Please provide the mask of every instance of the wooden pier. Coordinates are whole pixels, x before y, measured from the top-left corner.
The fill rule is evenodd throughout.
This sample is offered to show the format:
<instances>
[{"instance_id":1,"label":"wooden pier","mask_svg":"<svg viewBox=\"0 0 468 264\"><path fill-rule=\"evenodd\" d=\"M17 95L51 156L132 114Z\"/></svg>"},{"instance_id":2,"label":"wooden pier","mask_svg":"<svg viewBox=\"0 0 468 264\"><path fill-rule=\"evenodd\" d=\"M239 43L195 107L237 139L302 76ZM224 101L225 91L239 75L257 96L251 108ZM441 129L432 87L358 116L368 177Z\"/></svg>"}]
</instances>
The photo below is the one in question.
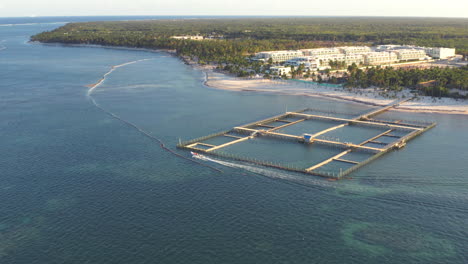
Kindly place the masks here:
<instances>
[{"instance_id":1,"label":"wooden pier","mask_svg":"<svg viewBox=\"0 0 468 264\"><path fill-rule=\"evenodd\" d=\"M178 147L208 154L221 156L286 170L295 171L326 177L341 178L388 152L394 149L398 149L404 147L408 141L435 126L435 123L420 124L411 124L411 122L399 120L395 121L389 121L373 119L373 117L389 110L408 100L403 100L388 105L353 118L343 118L305 113L310 109L304 109L293 112L289 112L259 121L235 127L231 130L183 143L179 143ZM313 144L330 146L342 149L342 151L331 157L326 158L322 161L312 165L304 169L298 168L293 168L286 166L264 162L251 158L222 154L219 150L232 145L254 139L257 137L270 137L282 140L288 140L304 144ZM347 126L366 126L386 130L358 144L327 139L320 137L332 131L344 128ZM309 135L305 130L303 136L292 135L278 131L280 130L304 122L314 122L314 120L322 120L337 124L330 127ZM335 174L325 173L319 169L332 162L337 162L351 164L350 168ZM373 155L365 161L354 161L344 157L348 154L357 151L355 152L364 151ZM216 145L203 142L211 138L220 136L233 139L225 144ZM394 139L389 143L379 140L386 137ZM402 136L395 135L396 130L406 134Z\"/></svg>"}]
</instances>

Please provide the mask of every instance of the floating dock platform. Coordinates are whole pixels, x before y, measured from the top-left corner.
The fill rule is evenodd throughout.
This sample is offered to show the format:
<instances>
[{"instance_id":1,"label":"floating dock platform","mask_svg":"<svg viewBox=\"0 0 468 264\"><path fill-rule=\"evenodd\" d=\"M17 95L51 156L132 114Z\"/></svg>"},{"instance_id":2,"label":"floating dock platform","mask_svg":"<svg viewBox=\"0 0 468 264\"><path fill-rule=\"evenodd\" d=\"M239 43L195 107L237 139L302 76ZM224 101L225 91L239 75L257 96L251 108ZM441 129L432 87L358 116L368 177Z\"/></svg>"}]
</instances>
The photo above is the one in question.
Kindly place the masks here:
<instances>
[{"instance_id":1,"label":"floating dock platform","mask_svg":"<svg viewBox=\"0 0 468 264\"><path fill-rule=\"evenodd\" d=\"M404 147L408 141L434 127L437 123L426 122L395 120L384 120L374 119L374 117L391 109L408 100L398 101L388 105L351 118L338 117L313 113L314 109L304 109L292 112L288 112L262 120L236 127L229 130L185 142L178 143L177 147L206 154L247 162L270 167L336 179L340 179L392 150ZM265 137L295 142L301 144L321 145L340 149L338 153L331 156L323 157L320 162L305 167L290 166L227 153L219 151L227 147L257 138L258 137ZM348 126L354 126L376 128L379 132L371 137L359 143L344 142L340 140L325 138L328 133L342 129ZM325 121L330 123L329 127L313 133L304 132L299 136L280 131L304 122ZM324 166L333 162L343 163L347 165L346 169L333 172L321 170ZM363 160L354 160L346 156L354 152L368 153L368 157ZM222 144L214 144L204 142L217 137L223 137Z\"/></svg>"}]
</instances>

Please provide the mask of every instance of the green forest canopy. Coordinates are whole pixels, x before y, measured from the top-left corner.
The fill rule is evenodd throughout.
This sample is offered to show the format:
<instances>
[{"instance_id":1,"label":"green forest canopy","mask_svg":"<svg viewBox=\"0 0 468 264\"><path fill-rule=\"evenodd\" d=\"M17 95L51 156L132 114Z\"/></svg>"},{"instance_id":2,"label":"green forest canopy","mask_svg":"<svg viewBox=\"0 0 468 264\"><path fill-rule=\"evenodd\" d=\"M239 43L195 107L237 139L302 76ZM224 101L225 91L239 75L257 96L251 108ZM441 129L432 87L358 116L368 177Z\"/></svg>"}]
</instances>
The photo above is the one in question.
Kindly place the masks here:
<instances>
[{"instance_id":1,"label":"green forest canopy","mask_svg":"<svg viewBox=\"0 0 468 264\"><path fill-rule=\"evenodd\" d=\"M44 32L30 38L34 41L119 46L158 49L175 49L179 55L197 57L202 62L228 63L232 73L245 74L244 66L258 69L259 65L251 65L244 57L260 51L309 48L328 46L354 45L404 44L424 46L456 48L458 54L468 55L468 18L412 18L342 17L296 18L244 18L159 20L70 23L49 32ZM367 87L375 85L397 90L402 86L414 88L419 81L437 80L438 86L427 91L427 93L433 93L433 89L438 89L439 96L449 95L445 87L467 90L467 66L460 69L435 69L406 71L390 69L372 69L365 72L361 70L351 71L346 85L353 86ZM173 35L201 35L207 37L213 37L216 39L200 41L172 39Z\"/></svg>"},{"instance_id":2,"label":"green forest canopy","mask_svg":"<svg viewBox=\"0 0 468 264\"><path fill-rule=\"evenodd\" d=\"M364 43L369 45L386 44L411 44L425 46L434 46L453 47L457 48L457 53L468 54L468 18L411 18L339 17L305 18L295 18L239 18L160 20L71 23L50 32L46 32L33 36L32 40L47 42L80 43L151 48L177 49L180 54L197 56L204 60L231 60L238 56L242 56L264 50L311 48L344 44L360 44ZM223 36L223 40L192 41L169 39L175 35L198 35L207 36L213 35Z\"/></svg>"}]
</instances>

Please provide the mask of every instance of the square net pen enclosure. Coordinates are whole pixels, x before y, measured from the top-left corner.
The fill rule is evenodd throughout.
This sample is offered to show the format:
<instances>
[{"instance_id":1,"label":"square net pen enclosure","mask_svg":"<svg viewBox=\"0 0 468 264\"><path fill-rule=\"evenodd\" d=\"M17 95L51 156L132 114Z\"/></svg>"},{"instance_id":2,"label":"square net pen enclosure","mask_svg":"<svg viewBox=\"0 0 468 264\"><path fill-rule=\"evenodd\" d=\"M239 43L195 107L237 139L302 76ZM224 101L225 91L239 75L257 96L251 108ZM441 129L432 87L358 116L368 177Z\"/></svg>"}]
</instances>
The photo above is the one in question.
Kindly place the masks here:
<instances>
[{"instance_id":1,"label":"square net pen enclosure","mask_svg":"<svg viewBox=\"0 0 468 264\"><path fill-rule=\"evenodd\" d=\"M288 112L262 120L236 127L229 130L178 144L177 147L216 156L292 171L300 172L325 177L340 179L381 156L389 151L405 146L407 141L434 127L437 123L374 119L374 117L399 105L403 101L398 101L384 107L376 108L367 113L356 116L345 114L321 111L316 109L304 109L293 112Z\"/></svg>"}]
</instances>

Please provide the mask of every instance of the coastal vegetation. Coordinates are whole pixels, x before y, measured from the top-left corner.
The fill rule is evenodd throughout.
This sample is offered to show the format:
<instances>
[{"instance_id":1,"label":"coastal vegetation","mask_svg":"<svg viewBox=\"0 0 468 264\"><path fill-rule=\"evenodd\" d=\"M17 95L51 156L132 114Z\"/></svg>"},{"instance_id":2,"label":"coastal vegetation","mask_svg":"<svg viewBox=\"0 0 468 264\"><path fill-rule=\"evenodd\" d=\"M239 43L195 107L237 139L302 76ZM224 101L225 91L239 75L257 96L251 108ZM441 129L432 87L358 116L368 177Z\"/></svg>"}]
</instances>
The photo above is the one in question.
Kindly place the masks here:
<instances>
[{"instance_id":1,"label":"coastal vegetation","mask_svg":"<svg viewBox=\"0 0 468 264\"><path fill-rule=\"evenodd\" d=\"M424 46L439 46L456 48L458 54L468 56L468 18L386 18L364 17L322 17L320 18L239 18L125 21L70 23L49 32L44 32L31 37L31 40L50 43L89 44L156 49L166 49L175 50L178 55L201 64L215 64L220 69L241 76L251 76L255 74L265 74L268 78L268 69L273 64L248 60L249 56L261 51L311 48L350 45L404 44ZM386 68L357 69L352 67L344 76L330 76L329 72L324 73L331 78L324 78L324 74L318 74L316 79L320 81L343 82L348 86L368 87L377 86L398 90L402 87L416 88L418 82L435 80L436 85L424 88L423 93L441 96L456 95L448 91L449 87L467 91L467 69L443 69L409 70ZM204 36L204 40L178 39L172 37L181 35ZM309 77L314 74L293 70L293 77ZM330 63L333 69L344 69L345 65Z\"/></svg>"},{"instance_id":2,"label":"coastal vegetation","mask_svg":"<svg viewBox=\"0 0 468 264\"><path fill-rule=\"evenodd\" d=\"M368 88L372 86L386 88L393 90L400 90L404 87L417 89L427 96L466 98L457 91L452 91L449 89L457 89L461 91L468 91L468 66L464 66L459 68L440 68L436 67L425 69L395 69L391 67L374 67L366 69L360 69L354 64L349 66L345 85L349 87L357 87ZM422 83L427 83L431 85L422 85Z\"/></svg>"},{"instance_id":3,"label":"coastal vegetation","mask_svg":"<svg viewBox=\"0 0 468 264\"><path fill-rule=\"evenodd\" d=\"M80 43L147 48L175 49L182 54L196 56L203 60L209 61L214 60L219 61L237 56L241 56L265 50L312 48L323 46L330 46L342 43L366 43L370 45L385 44L409 44L423 46L439 46L456 48L460 54L468 54L468 19L460 18L382 18L360 17L328 17L326 18L248 18L226 19L193 19L171 20L126 21L71 23L50 32L46 32L33 36L33 40L47 42ZM200 41L173 39L174 35L202 35L208 40Z\"/></svg>"}]
</instances>

